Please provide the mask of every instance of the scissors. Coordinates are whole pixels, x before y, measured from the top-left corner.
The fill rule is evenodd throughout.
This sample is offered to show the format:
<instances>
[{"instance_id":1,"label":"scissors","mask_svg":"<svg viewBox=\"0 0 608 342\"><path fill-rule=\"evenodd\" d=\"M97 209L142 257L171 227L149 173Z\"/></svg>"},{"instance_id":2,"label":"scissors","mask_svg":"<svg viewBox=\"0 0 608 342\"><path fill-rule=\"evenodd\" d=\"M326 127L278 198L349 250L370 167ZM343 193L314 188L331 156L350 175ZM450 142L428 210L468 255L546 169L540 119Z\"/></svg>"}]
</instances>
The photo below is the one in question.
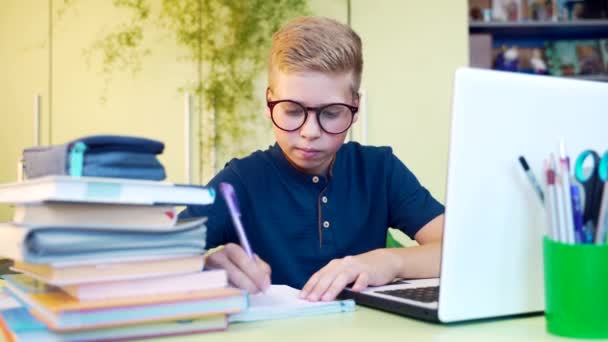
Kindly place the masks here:
<instances>
[{"instance_id":1,"label":"scissors","mask_svg":"<svg viewBox=\"0 0 608 342\"><path fill-rule=\"evenodd\" d=\"M574 170L576 180L582 185L584 192L584 200L583 223L586 226L591 223L596 228L599 214L604 184L608 179L608 151L601 156L594 150L585 150L576 159ZM587 160L590 160L593 164L589 173L589 168L583 166Z\"/></svg>"}]
</instances>

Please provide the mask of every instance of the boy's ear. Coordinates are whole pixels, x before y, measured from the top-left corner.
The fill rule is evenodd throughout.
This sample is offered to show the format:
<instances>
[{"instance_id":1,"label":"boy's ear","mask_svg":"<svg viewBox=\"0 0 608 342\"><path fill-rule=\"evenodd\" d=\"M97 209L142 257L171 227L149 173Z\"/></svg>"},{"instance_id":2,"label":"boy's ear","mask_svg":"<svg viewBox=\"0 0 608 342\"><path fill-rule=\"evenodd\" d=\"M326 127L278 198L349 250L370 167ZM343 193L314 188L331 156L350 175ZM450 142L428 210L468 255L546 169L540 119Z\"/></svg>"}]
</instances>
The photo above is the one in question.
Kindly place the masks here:
<instances>
[{"instance_id":1,"label":"boy's ear","mask_svg":"<svg viewBox=\"0 0 608 342\"><path fill-rule=\"evenodd\" d=\"M266 102L270 101L271 99L271 91L269 87L267 87L266 92ZM265 104L265 113L268 118L272 117L271 116L270 108L269 108L267 104Z\"/></svg>"},{"instance_id":2,"label":"boy's ear","mask_svg":"<svg viewBox=\"0 0 608 342\"><path fill-rule=\"evenodd\" d=\"M354 96L353 102L354 106L359 107L360 103L360 93L356 93ZM360 107L359 110L355 114L353 118L353 124L357 122L360 110Z\"/></svg>"},{"instance_id":3,"label":"boy's ear","mask_svg":"<svg viewBox=\"0 0 608 342\"><path fill-rule=\"evenodd\" d=\"M358 107L360 103L360 98L361 96L359 92L355 93L354 92L353 99L353 105Z\"/></svg>"},{"instance_id":4,"label":"boy's ear","mask_svg":"<svg viewBox=\"0 0 608 342\"><path fill-rule=\"evenodd\" d=\"M267 87L266 92L266 101L270 101L271 94L271 90L270 87Z\"/></svg>"}]
</instances>

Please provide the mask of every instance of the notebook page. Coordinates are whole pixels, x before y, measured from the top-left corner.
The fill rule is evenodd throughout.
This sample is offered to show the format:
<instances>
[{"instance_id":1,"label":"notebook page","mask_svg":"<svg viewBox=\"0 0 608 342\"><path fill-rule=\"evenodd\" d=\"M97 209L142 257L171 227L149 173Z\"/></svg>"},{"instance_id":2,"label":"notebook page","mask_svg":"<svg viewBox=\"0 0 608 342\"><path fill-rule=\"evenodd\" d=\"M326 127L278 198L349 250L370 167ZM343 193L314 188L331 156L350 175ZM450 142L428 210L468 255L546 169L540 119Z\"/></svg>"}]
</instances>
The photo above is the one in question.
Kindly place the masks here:
<instances>
[{"instance_id":1,"label":"notebook page","mask_svg":"<svg viewBox=\"0 0 608 342\"><path fill-rule=\"evenodd\" d=\"M239 322L274 319L280 319L305 316L345 312L350 312L355 310L355 304L353 300L339 300L324 302L311 302L298 298L299 290L283 285L273 285L264 292L249 296L249 308L243 312L236 314L230 315L229 320L232 322Z\"/></svg>"},{"instance_id":2,"label":"notebook page","mask_svg":"<svg viewBox=\"0 0 608 342\"><path fill-rule=\"evenodd\" d=\"M326 305L328 302L310 302L306 300L300 299L298 297L300 291L286 285L272 285L265 292L252 295L250 295L250 309L265 308L296 307L294 308L300 307Z\"/></svg>"}]
</instances>

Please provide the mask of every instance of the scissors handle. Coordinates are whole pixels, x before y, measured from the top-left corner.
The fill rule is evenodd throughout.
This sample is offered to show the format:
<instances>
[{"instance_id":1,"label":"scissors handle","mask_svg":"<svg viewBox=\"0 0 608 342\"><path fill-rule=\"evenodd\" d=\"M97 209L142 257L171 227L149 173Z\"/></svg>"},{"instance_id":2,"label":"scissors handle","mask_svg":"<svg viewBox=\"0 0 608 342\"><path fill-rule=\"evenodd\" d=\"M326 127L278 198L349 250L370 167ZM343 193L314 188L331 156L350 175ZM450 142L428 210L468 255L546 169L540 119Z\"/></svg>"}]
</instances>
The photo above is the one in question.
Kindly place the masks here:
<instances>
[{"instance_id":1,"label":"scissors handle","mask_svg":"<svg viewBox=\"0 0 608 342\"><path fill-rule=\"evenodd\" d=\"M574 171L576 180L583 184L586 182L592 181L597 175L597 170L600 162L600 158L597 152L590 150L585 150L579 154L575 162ZM593 163L592 167L592 171L587 175L584 169L584 164L590 157Z\"/></svg>"},{"instance_id":2,"label":"scissors handle","mask_svg":"<svg viewBox=\"0 0 608 342\"><path fill-rule=\"evenodd\" d=\"M608 152L605 152L601 158L599 162L598 169L598 176L601 182L604 183L608 180Z\"/></svg>"},{"instance_id":3,"label":"scissors handle","mask_svg":"<svg viewBox=\"0 0 608 342\"><path fill-rule=\"evenodd\" d=\"M576 159L574 170L576 180L580 182L585 192L584 196L585 200L583 218L585 224L591 222L594 228L597 223L602 195L604 182L608 179L608 153L606 153L600 158L599 154L592 150L585 150ZM591 170L586 172L583 168L585 161L590 158L593 163Z\"/></svg>"}]
</instances>

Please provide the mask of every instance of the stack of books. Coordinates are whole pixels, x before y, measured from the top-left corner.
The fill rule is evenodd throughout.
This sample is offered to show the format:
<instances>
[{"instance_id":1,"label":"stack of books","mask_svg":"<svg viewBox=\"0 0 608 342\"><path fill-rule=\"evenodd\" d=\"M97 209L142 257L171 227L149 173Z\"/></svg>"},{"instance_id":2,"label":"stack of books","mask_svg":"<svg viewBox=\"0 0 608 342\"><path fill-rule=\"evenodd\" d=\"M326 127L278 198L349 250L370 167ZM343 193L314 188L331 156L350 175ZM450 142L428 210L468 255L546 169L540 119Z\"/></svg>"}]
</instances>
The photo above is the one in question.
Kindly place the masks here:
<instances>
[{"instance_id":1,"label":"stack of books","mask_svg":"<svg viewBox=\"0 0 608 342\"><path fill-rule=\"evenodd\" d=\"M227 329L227 315L241 312L247 308L247 295L240 290L228 287L227 274L222 270L203 271L206 229L204 218L185 222L177 221L175 205L206 205L213 202L215 195L212 189L153 181L63 176L49 176L12 184L0 185L0 202L16 204L14 220L0 225L0 255L14 260L13 270L19 273L4 276L4 291L21 305L0 310L0 328L8 340L45 340L68 341L117 340L196 333Z\"/></svg>"}]
</instances>

